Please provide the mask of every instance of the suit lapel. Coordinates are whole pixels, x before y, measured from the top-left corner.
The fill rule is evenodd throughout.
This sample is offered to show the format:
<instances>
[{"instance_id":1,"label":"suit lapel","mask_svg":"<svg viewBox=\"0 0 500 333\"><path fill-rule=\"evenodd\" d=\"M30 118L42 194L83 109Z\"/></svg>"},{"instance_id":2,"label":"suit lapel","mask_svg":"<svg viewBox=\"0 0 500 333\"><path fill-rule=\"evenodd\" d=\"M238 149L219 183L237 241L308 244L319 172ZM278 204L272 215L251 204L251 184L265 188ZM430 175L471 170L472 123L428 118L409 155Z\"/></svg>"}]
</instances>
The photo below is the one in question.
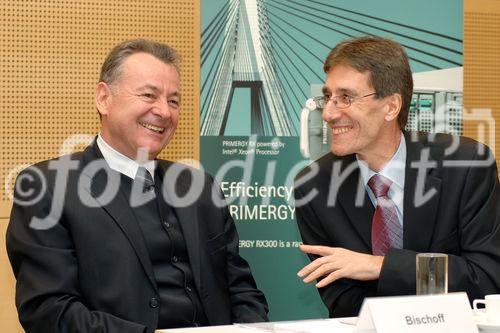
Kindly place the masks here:
<instances>
[{"instance_id":1,"label":"suit lapel","mask_svg":"<svg viewBox=\"0 0 500 333\"><path fill-rule=\"evenodd\" d=\"M93 168L88 172L81 174L90 178L90 188L85 188L100 205L113 219L124 233L131 244L148 278L157 292L157 287L152 265L145 243L144 238L134 214L126 196L120 186L110 202L102 194L107 186L111 186L112 182L120 182L121 175L116 171L109 168L95 142L84 151L84 158L87 165L91 162L96 163L100 160L102 164L96 165L97 170ZM98 172L92 172L93 169Z\"/></svg>"},{"instance_id":2,"label":"suit lapel","mask_svg":"<svg viewBox=\"0 0 500 333\"><path fill-rule=\"evenodd\" d=\"M158 168L162 182L162 197L174 211L176 215L183 233L184 239L196 285L200 288L201 284L201 271L200 240L198 218L198 211L192 204L186 207L182 204L184 200L171 200L174 198L182 197L189 192L191 185L184 173L177 174L176 180L165 176L169 168L176 165L168 161L158 160Z\"/></svg>"},{"instance_id":3,"label":"suit lapel","mask_svg":"<svg viewBox=\"0 0 500 333\"><path fill-rule=\"evenodd\" d=\"M330 189L339 187L338 196L337 194L338 201L343 208L349 220L354 226L368 249L371 250L371 220L374 213L374 208L366 192L359 169L357 161L354 155L351 155L334 161L332 167L332 177L330 183ZM344 173L348 176L342 181ZM341 173L337 172L340 168ZM339 183L341 185L335 185Z\"/></svg>"},{"instance_id":4,"label":"suit lapel","mask_svg":"<svg viewBox=\"0 0 500 333\"><path fill-rule=\"evenodd\" d=\"M441 161L443 152L442 150L430 144L426 144L423 137L414 137L409 133L405 132L405 137L407 149L406 168L405 177L403 219L404 223L403 234L403 244L404 248L421 252L429 251L429 247L431 242L436 222L436 217L441 191L441 180L436 175L439 166L437 161ZM425 169L421 166L428 164Z\"/></svg>"}]
</instances>

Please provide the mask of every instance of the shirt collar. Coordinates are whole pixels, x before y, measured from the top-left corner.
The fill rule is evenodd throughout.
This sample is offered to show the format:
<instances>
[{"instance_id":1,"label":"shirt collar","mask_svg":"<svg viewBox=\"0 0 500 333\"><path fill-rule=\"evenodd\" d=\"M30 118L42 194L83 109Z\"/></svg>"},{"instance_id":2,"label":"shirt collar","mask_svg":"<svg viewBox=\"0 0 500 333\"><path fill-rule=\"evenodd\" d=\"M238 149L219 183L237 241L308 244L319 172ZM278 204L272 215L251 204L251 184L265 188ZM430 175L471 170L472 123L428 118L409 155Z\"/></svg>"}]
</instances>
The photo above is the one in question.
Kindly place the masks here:
<instances>
[{"instance_id":1,"label":"shirt collar","mask_svg":"<svg viewBox=\"0 0 500 333\"><path fill-rule=\"evenodd\" d=\"M406 153L407 155L405 137L401 131L400 138L400 142L399 146L397 150L391 159L383 168L378 174L379 174L391 180L395 184L402 189L404 188L405 177L405 173ZM371 170L365 162L359 159L357 155L356 156L360 171L363 178L364 184L366 187L369 179L378 172Z\"/></svg>"},{"instance_id":2,"label":"shirt collar","mask_svg":"<svg viewBox=\"0 0 500 333\"><path fill-rule=\"evenodd\" d=\"M99 132L96 142L103 156L110 168L123 174L133 179L135 178L139 166L145 167L150 173L154 180L155 160L150 160L143 164L142 165L133 160L111 147L102 137Z\"/></svg>"}]
</instances>

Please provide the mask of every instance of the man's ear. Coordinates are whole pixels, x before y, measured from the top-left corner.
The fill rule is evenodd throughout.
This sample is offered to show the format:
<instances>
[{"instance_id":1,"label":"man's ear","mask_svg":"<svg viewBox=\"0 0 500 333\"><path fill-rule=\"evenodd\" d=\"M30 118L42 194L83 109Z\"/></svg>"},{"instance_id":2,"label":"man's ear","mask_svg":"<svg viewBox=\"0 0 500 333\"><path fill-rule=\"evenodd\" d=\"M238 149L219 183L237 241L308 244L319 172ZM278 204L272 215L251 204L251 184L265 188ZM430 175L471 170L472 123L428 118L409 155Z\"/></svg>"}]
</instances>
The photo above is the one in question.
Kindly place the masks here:
<instances>
[{"instance_id":1,"label":"man's ear","mask_svg":"<svg viewBox=\"0 0 500 333\"><path fill-rule=\"evenodd\" d=\"M402 97L399 93L395 93L391 95L386 97L388 102L387 103L387 110L385 114L385 120L387 121L391 121L397 118L401 110L402 106Z\"/></svg>"},{"instance_id":2,"label":"man's ear","mask_svg":"<svg viewBox=\"0 0 500 333\"><path fill-rule=\"evenodd\" d=\"M110 87L107 83L103 82L100 82L96 85L95 100L96 107L101 116L108 114L109 106L111 102L112 96L111 88Z\"/></svg>"}]
</instances>

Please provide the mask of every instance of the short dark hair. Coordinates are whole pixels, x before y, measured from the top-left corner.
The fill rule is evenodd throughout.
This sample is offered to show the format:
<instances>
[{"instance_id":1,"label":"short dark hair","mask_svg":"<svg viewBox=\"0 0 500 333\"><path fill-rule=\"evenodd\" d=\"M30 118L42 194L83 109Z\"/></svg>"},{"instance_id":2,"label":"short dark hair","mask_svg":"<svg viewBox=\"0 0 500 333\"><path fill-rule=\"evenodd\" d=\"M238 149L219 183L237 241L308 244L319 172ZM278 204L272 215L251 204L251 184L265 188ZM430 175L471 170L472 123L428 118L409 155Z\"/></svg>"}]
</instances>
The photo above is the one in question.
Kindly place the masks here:
<instances>
[{"instance_id":1,"label":"short dark hair","mask_svg":"<svg viewBox=\"0 0 500 333\"><path fill-rule=\"evenodd\" d=\"M398 124L402 130L406 125L413 92L413 80L408 58L402 46L394 41L386 38L371 36L364 36L343 41L335 46L330 52L324 63L324 70L326 74L336 65L342 64L350 66L359 71L369 73L369 82L374 88L378 98L382 98L398 92L402 97L402 108L398 117Z\"/></svg>"},{"instance_id":2,"label":"short dark hair","mask_svg":"<svg viewBox=\"0 0 500 333\"><path fill-rule=\"evenodd\" d=\"M163 62L171 65L175 67L178 73L180 73L180 58L175 49L165 44L145 39L133 39L122 42L114 47L107 56L101 68L99 81L109 84L113 84L117 80L121 73L121 66L128 57L137 53L146 53L151 55Z\"/></svg>"}]
</instances>

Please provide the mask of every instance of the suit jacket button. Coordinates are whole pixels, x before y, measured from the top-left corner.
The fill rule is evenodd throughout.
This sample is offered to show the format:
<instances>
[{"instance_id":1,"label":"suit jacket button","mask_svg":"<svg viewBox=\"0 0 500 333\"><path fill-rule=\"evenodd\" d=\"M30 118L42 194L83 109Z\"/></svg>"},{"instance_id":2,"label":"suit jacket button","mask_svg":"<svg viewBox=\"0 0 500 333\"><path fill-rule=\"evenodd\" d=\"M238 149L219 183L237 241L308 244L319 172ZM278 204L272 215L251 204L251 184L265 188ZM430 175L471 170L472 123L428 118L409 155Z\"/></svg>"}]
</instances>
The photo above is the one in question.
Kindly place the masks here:
<instances>
[{"instance_id":1,"label":"suit jacket button","mask_svg":"<svg viewBox=\"0 0 500 333\"><path fill-rule=\"evenodd\" d=\"M157 308L159 305L159 301L156 297L152 297L150 300L149 304L151 308Z\"/></svg>"}]
</instances>

